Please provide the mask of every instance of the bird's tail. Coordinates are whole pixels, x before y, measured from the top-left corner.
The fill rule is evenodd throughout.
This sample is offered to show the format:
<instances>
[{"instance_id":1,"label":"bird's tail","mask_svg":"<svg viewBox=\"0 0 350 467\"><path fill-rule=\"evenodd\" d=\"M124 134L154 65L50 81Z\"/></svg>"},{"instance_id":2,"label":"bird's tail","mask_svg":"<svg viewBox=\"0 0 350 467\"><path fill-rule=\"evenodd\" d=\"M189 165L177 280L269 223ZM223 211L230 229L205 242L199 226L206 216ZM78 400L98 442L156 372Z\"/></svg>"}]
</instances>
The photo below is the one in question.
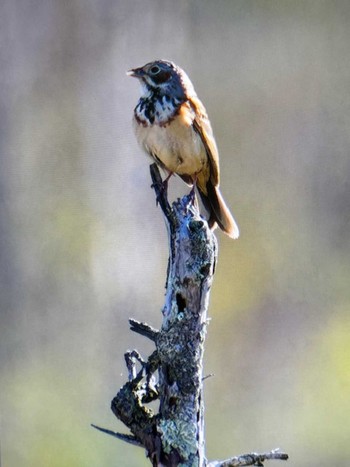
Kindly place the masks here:
<instances>
[{"instance_id":1,"label":"bird's tail","mask_svg":"<svg viewBox=\"0 0 350 467\"><path fill-rule=\"evenodd\" d=\"M239 236L239 229L222 196L218 187L213 186L212 182L209 180L206 185L207 194L203 193L198 186L198 190L205 208L209 211L209 216L208 223L211 228L216 224L229 236L234 239L237 239Z\"/></svg>"}]
</instances>

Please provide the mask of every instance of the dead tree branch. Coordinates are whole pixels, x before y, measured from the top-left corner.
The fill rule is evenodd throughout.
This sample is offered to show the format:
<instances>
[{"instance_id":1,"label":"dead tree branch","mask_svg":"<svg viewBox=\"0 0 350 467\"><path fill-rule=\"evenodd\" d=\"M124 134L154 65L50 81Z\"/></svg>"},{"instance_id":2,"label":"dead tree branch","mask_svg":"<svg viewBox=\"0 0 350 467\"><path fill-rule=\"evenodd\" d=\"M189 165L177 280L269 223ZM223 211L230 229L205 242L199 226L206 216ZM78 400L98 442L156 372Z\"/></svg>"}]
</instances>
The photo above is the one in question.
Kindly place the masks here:
<instances>
[{"instance_id":1,"label":"dead tree branch","mask_svg":"<svg viewBox=\"0 0 350 467\"><path fill-rule=\"evenodd\" d=\"M252 466L263 466L263 462L273 459L276 460L288 460L288 455L279 451L279 449L275 449L268 453L259 454L257 453L251 453L233 457L229 459L222 461L213 461L208 463L206 467L229 467Z\"/></svg>"},{"instance_id":2,"label":"dead tree branch","mask_svg":"<svg viewBox=\"0 0 350 467\"><path fill-rule=\"evenodd\" d=\"M167 197L166 187L162 181L157 167L154 163L151 167L151 175L157 201L164 214L169 235L169 260L166 285L165 304L162 311L163 321L159 331L146 324L130 319L131 330L153 341L156 349L145 361L136 350L126 352L125 357L128 374L128 380L119 391L111 403L112 412L129 428L131 434L121 434L93 425L96 429L119 439L135 445L144 447L153 466L226 467L249 465L261 465L267 459L287 459L288 455L275 451L265 454L249 454L224 461L206 462L204 446L204 410L202 392L203 375L202 370L209 295L215 268L217 249L216 239L205 220L201 217L195 200L194 191L175 202L170 207ZM159 399L159 413L154 413L146 404Z\"/></svg>"}]
</instances>

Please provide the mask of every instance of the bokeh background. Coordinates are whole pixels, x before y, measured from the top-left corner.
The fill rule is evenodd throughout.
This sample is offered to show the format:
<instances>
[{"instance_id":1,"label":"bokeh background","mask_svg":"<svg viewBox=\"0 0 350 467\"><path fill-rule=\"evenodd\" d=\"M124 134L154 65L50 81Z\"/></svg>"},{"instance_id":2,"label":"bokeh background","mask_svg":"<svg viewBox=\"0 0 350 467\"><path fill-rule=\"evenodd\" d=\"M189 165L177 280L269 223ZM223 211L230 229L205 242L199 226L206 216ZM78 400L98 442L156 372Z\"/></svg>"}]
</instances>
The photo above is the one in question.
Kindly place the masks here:
<instances>
[{"instance_id":1,"label":"bokeh background","mask_svg":"<svg viewBox=\"0 0 350 467\"><path fill-rule=\"evenodd\" d=\"M350 238L349 234L350 200L350 3L346 0L218 0L214 1L120 0L2 0L0 8L0 154L0 265L1 465L5 467L132 466L149 465L142 451L91 429L90 422L115 430L126 431L109 410L110 401L127 378L123 358L124 351L135 347L147 356L152 346L127 330L129 316L160 326L167 258L167 239L164 223L150 187L149 163L137 146L131 128L131 115L139 95L138 83L125 75L125 71L159 57L173 60L188 72L211 118L221 155L222 191L241 228L241 238L234 242L218 232L219 261L212 292L204 371L216 374L205 381L207 457L216 460L245 452L282 448L292 456L287 465L313 467L348 466L350 453ZM189 191L184 184L172 180L173 195Z\"/></svg>"}]
</instances>

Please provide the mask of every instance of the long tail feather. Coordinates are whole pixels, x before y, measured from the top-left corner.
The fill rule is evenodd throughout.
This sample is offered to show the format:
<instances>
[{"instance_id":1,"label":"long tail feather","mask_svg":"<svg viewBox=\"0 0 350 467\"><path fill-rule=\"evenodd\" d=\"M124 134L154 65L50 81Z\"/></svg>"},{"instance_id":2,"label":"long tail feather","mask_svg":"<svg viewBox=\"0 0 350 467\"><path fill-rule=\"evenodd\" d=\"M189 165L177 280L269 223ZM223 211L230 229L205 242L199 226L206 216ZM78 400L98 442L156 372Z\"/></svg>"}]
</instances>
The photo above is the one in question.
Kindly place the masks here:
<instances>
[{"instance_id":1,"label":"long tail feather","mask_svg":"<svg viewBox=\"0 0 350 467\"><path fill-rule=\"evenodd\" d=\"M239 229L222 196L218 187L214 187L212 183L209 180L206 186L207 190L207 194L205 194L199 189L200 195L205 208L209 211L209 217L208 222L210 227L214 227L216 222L222 231L223 230L228 236L236 240L239 236Z\"/></svg>"}]
</instances>

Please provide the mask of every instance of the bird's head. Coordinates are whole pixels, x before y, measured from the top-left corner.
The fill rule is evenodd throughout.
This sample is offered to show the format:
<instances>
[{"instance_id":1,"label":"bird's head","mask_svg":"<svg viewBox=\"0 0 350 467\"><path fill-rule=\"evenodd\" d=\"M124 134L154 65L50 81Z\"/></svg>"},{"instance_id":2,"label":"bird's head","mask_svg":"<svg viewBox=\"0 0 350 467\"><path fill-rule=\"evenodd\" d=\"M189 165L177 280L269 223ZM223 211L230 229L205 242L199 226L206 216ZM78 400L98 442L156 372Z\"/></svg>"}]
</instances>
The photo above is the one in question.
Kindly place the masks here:
<instances>
[{"instance_id":1,"label":"bird's head","mask_svg":"<svg viewBox=\"0 0 350 467\"><path fill-rule=\"evenodd\" d=\"M145 94L156 92L162 94L169 94L176 98L184 100L196 94L195 93L193 86L186 73L179 67L170 61L162 60L156 60L145 65L139 68L134 68L127 72L127 75L138 78Z\"/></svg>"}]
</instances>

